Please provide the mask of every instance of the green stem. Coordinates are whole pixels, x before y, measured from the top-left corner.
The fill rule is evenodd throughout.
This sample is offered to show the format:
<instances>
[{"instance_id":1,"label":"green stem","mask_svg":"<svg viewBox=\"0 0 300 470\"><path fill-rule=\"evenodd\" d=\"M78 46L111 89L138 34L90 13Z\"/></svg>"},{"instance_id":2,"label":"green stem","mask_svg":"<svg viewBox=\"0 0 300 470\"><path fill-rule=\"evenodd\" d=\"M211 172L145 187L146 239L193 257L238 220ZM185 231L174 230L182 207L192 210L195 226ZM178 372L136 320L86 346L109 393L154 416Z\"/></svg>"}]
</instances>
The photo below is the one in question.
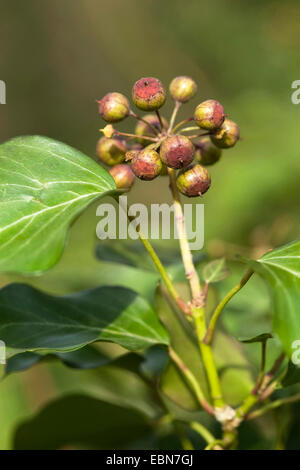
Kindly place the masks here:
<instances>
[{"instance_id":1,"label":"green stem","mask_svg":"<svg viewBox=\"0 0 300 470\"><path fill-rule=\"evenodd\" d=\"M115 131L114 134L115 135L123 136L137 139L141 138L141 136L134 134L121 132L119 131ZM143 136L143 139L148 140L153 142L157 142L157 138L155 137Z\"/></svg>"},{"instance_id":2,"label":"green stem","mask_svg":"<svg viewBox=\"0 0 300 470\"><path fill-rule=\"evenodd\" d=\"M145 248L152 259L165 284L167 288L169 293L179 307L185 314L190 315L191 311L179 294L175 288L170 278L160 260L154 249L148 239L144 235L141 231L139 227L136 228L139 234L139 237Z\"/></svg>"},{"instance_id":3,"label":"green stem","mask_svg":"<svg viewBox=\"0 0 300 470\"><path fill-rule=\"evenodd\" d=\"M174 134L179 128L188 123L192 121L193 119L193 117L191 117L189 118L184 120L180 122L172 129L172 133Z\"/></svg>"},{"instance_id":4,"label":"green stem","mask_svg":"<svg viewBox=\"0 0 300 470\"><path fill-rule=\"evenodd\" d=\"M256 382L254 388L252 392L252 394L257 394L261 387L264 377L265 372L266 356L267 341L263 341L261 344L261 362L260 371Z\"/></svg>"},{"instance_id":5,"label":"green stem","mask_svg":"<svg viewBox=\"0 0 300 470\"><path fill-rule=\"evenodd\" d=\"M157 110L155 111L160 124L161 131L163 131L164 127L161 116L159 110Z\"/></svg>"},{"instance_id":6,"label":"green stem","mask_svg":"<svg viewBox=\"0 0 300 470\"><path fill-rule=\"evenodd\" d=\"M169 178L170 182L170 188L172 193L175 216L178 235L182 258L185 270L185 273L190 285L191 292L193 301L195 305L200 305L202 301L201 293L202 295L201 287L198 275L194 265L192 256L186 232L185 225L184 217L179 193L176 182L176 171L168 167Z\"/></svg>"},{"instance_id":7,"label":"green stem","mask_svg":"<svg viewBox=\"0 0 300 470\"><path fill-rule=\"evenodd\" d=\"M193 316L195 323L199 346L206 372L215 409L216 408L221 408L225 406L219 379L215 363L210 345L205 344L203 341L206 332L205 317L205 312L204 307L197 309L193 309Z\"/></svg>"},{"instance_id":8,"label":"green stem","mask_svg":"<svg viewBox=\"0 0 300 470\"><path fill-rule=\"evenodd\" d=\"M146 250L150 256L167 288L168 292L182 312L187 315L191 315L191 310L179 294L173 284L169 276L154 249L149 241L142 232L139 225L136 229L139 235L139 237ZM131 221L135 219L127 214L127 218ZM117 203L119 201L119 196L116 196Z\"/></svg>"},{"instance_id":9,"label":"green stem","mask_svg":"<svg viewBox=\"0 0 300 470\"><path fill-rule=\"evenodd\" d=\"M131 110L129 114L129 115L137 120L142 122L146 124L149 128L151 128L154 133L154 134L158 135L159 133L156 127L154 126L150 123L146 121L146 120L139 116ZM141 137L140 135L139 137Z\"/></svg>"},{"instance_id":10,"label":"green stem","mask_svg":"<svg viewBox=\"0 0 300 470\"><path fill-rule=\"evenodd\" d=\"M213 443L216 442L216 438L212 435L208 429L200 423L198 422L191 422L190 425L191 428L203 437L203 438L207 443L208 445Z\"/></svg>"},{"instance_id":11,"label":"green stem","mask_svg":"<svg viewBox=\"0 0 300 470\"><path fill-rule=\"evenodd\" d=\"M223 310L230 300L239 292L252 276L254 272L252 269L249 269L242 279L224 298L219 304L216 308L211 318L206 335L204 341L206 344L210 344L212 340L218 319Z\"/></svg>"},{"instance_id":12,"label":"green stem","mask_svg":"<svg viewBox=\"0 0 300 470\"><path fill-rule=\"evenodd\" d=\"M279 399L267 404L259 409L254 411L248 415L246 419L249 420L257 418L270 411L277 408L287 404L294 403L300 401L300 393L290 397Z\"/></svg>"},{"instance_id":13,"label":"green stem","mask_svg":"<svg viewBox=\"0 0 300 470\"><path fill-rule=\"evenodd\" d=\"M177 101L176 100L174 108L170 121L169 127L167 132L168 134L172 131L175 121L178 111L182 105L183 104Z\"/></svg>"},{"instance_id":14,"label":"green stem","mask_svg":"<svg viewBox=\"0 0 300 470\"><path fill-rule=\"evenodd\" d=\"M170 347L169 352L170 357L177 366L184 376L191 387L198 401L202 408L212 415L215 414L210 404L206 400L204 396L203 392L196 378L191 371L177 354L174 349Z\"/></svg>"}]
</instances>

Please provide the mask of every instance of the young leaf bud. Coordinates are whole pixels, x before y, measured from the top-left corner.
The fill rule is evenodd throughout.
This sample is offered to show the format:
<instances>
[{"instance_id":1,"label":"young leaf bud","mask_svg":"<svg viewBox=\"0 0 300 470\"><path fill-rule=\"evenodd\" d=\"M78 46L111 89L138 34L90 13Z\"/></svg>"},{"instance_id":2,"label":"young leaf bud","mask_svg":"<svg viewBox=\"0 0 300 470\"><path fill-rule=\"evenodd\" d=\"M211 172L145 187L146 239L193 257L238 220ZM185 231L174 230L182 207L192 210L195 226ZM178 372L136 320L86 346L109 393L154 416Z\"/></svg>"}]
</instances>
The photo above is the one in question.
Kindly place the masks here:
<instances>
[{"instance_id":1,"label":"young leaf bud","mask_svg":"<svg viewBox=\"0 0 300 470\"><path fill-rule=\"evenodd\" d=\"M103 137L98 141L97 148L97 155L101 161L107 165L112 166L121 163L125 160L126 144L124 140L117 138L110 139Z\"/></svg>"},{"instance_id":2,"label":"young leaf bud","mask_svg":"<svg viewBox=\"0 0 300 470\"><path fill-rule=\"evenodd\" d=\"M129 165L125 164L119 164L111 168L109 172L115 181L116 185L118 189L127 190L131 188L134 183L135 179L135 177Z\"/></svg>"},{"instance_id":3,"label":"young leaf bud","mask_svg":"<svg viewBox=\"0 0 300 470\"><path fill-rule=\"evenodd\" d=\"M178 135L174 135L165 139L162 144L160 148L160 156L163 162L168 166L175 169L179 169L187 166L193 161L195 149L193 144L186 136Z\"/></svg>"},{"instance_id":4,"label":"young leaf bud","mask_svg":"<svg viewBox=\"0 0 300 470\"><path fill-rule=\"evenodd\" d=\"M117 122L123 120L128 115L130 110L130 106L129 102L125 96L116 92L112 92L114 93L109 93L103 97L100 101L96 101L99 105L99 113L104 120L108 122Z\"/></svg>"},{"instance_id":5,"label":"young leaf bud","mask_svg":"<svg viewBox=\"0 0 300 470\"><path fill-rule=\"evenodd\" d=\"M145 77L147 78L142 78L136 82L133 88L132 94L132 98L135 105L140 109L145 111L149 111L158 110L164 103L166 99L166 93L162 84L158 79L151 77Z\"/></svg>"},{"instance_id":6,"label":"young leaf bud","mask_svg":"<svg viewBox=\"0 0 300 470\"><path fill-rule=\"evenodd\" d=\"M222 153L221 149L215 146L212 142L209 136L205 136L200 139L195 143L196 149L195 155L197 161L203 165L206 166L212 165L217 162L220 158Z\"/></svg>"},{"instance_id":7,"label":"young leaf bud","mask_svg":"<svg viewBox=\"0 0 300 470\"><path fill-rule=\"evenodd\" d=\"M239 126L233 121L229 119L225 119L225 120L221 127L211 138L213 142L217 147L222 148L229 148L234 146L240 137Z\"/></svg>"},{"instance_id":8,"label":"young leaf bud","mask_svg":"<svg viewBox=\"0 0 300 470\"><path fill-rule=\"evenodd\" d=\"M135 175L139 178L143 180L152 180L157 177L160 173L162 169L162 163L160 159L159 155L156 151L151 149L146 148L133 157L131 165L133 171Z\"/></svg>"},{"instance_id":9,"label":"young leaf bud","mask_svg":"<svg viewBox=\"0 0 300 470\"><path fill-rule=\"evenodd\" d=\"M191 197L202 196L209 188L211 184L211 179L209 174L207 170L202 166L198 164L190 166L179 173L177 177L177 186L180 192L186 196Z\"/></svg>"},{"instance_id":10,"label":"young leaf bud","mask_svg":"<svg viewBox=\"0 0 300 470\"><path fill-rule=\"evenodd\" d=\"M155 135L153 129L144 122L143 121L139 121L136 126L135 130L135 134L141 136L141 138L137 139L139 143L145 146L145 145L149 145L149 141L145 139L142 138L143 136L148 137L155 137ZM144 116L142 118L154 127L159 131L160 131L160 123L158 117L154 114L148 114ZM168 128L168 123L164 117L162 117L162 120L164 128Z\"/></svg>"},{"instance_id":11,"label":"young leaf bud","mask_svg":"<svg viewBox=\"0 0 300 470\"><path fill-rule=\"evenodd\" d=\"M197 90L197 86L195 82L192 78L185 76L180 76L173 79L170 85L169 90L171 95L174 100L179 102L184 103L188 101L196 94Z\"/></svg>"},{"instance_id":12,"label":"young leaf bud","mask_svg":"<svg viewBox=\"0 0 300 470\"><path fill-rule=\"evenodd\" d=\"M225 118L224 109L222 105L218 101L214 100L208 100L199 104L196 108L194 115L194 119L197 125L202 128L210 131L218 129L222 124Z\"/></svg>"}]
</instances>

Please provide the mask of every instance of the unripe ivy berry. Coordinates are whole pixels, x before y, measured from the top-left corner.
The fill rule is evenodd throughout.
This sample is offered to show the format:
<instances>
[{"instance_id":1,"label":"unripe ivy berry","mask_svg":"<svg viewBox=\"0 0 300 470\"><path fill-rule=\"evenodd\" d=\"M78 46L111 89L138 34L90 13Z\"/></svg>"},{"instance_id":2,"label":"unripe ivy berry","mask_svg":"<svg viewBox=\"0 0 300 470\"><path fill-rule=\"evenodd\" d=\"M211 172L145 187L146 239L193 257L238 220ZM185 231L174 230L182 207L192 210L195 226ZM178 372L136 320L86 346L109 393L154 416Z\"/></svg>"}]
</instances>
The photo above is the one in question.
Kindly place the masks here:
<instances>
[{"instance_id":1,"label":"unripe ivy berry","mask_svg":"<svg viewBox=\"0 0 300 470\"><path fill-rule=\"evenodd\" d=\"M98 141L97 148L97 155L101 161L107 165L112 166L123 162L125 159L126 150L127 150L125 141L118 138L114 138L110 139L103 137Z\"/></svg>"},{"instance_id":2,"label":"unripe ivy berry","mask_svg":"<svg viewBox=\"0 0 300 470\"><path fill-rule=\"evenodd\" d=\"M195 145L196 149L195 155L198 162L205 166L213 165L215 163L220 159L222 153L221 149L215 146L208 135L200 139Z\"/></svg>"},{"instance_id":3,"label":"unripe ivy berry","mask_svg":"<svg viewBox=\"0 0 300 470\"><path fill-rule=\"evenodd\" d=\"M213 142L217 147L222 148L229 148L234 146L240 137L239 126L233 121L229 119L225 119L225 120L220 129L211 137Z\"/></svg>"},{"instance_id":4,"label":"unripe ivy berry","mask_svg":"<svg viewBox=\"0 0 300 470\"><path fill-rule=\"evenodd\" d=\"M223 107L218 101L214 100L208 100L199 104L196 108L194 115L194 119L197 125L203 129L212 131L218 129L222 124L224 120L225 116Z\"/></svg>"},{"instance_id":5,"label":"unripe ivy berry","mask_svg":"<svg viewBox=\"0 0 300 470\"><path fill-rule=\"evenodd\" d=\"M135 175L139 178L143 180L152 180L157 177L160 173L162 169L162 163L160 159L159 154L154 150L145 148L145 149L141 151L132 158L131 167Z\"/></svg>"},{"instance_id":6,"label":"unripe ivy berry","mask_svg":"<svg viewBox=\"0 0 300 470\"><path fill-rule=\"evenodd\" d=\"M145 111L149 111L158 110L164 103L166 99L166 93L162 84L158 79L151 77L145 77L147 78L142 78L136 82L133 88L132 94L132 98L135 105L140 109Z\"/></svg>"},{"instance_id":7,"label":"unripe ivy berry","mask_svg":"<svg viewBox=\"0 0 300 470\"><path fill-rule=\"evenodd\" d=\"M180 76L173 79L170 85L169 90L171 95L174 100L179 102L184 103L188 101L196 94L197 90L197 85L193 79L189 77L185 76Z\"/></svg>"},{"instance_id":8,"label":"unripe ivy berry","mask_svg":"<svg viewBox=\"0 0 300 470\"><path fill-rule=\"evenodd\" d=\"M135 177L129 165L125 164L120 164L116 165L109 171L115 182L118 189L127 190L131 188L134 183L135 179Z\"/></svg>"},{"instance_id":9,"label":"unripe ivy berry","mask_svg":"<svg viewBox=\"0 0 300 470\"><path fill-rule=\"evenodd\" d=\"M193 144L186 136L179 135L175 135L169 137L164 140L161 146L160 151L160 156L164 164L165 164L169 167L176 169L184 168L192 162L194 157L195 148Z\"/></svg>"},{"instance_id":10,"label":"unripe ivy berry","mask_svg":"<svg viewBox=\"0 0 300 470\"><path fill-rule=\"evenodd\" d=\"M177 186L180 192L186 196L191 197L202 196L209 188L211 184L211 179L209 174L207 170L202 166L198 164L190 166L179 173L177 177Z\"/></svg>"},{"instance_id":11,"label":"unripe ivy berry","mask_svg":"<svg viewBox=\"0 0 300 470\"><path fill-rule=\"evenodd\" d=\"M126 97L122 94L115 92L109 93L103 97L100 101L97 101L99 105L99 113L104 120L108 122L117 122L122 120L128 116L130 110L130 106L129 102Z\"/></svg>"},{"instance_id":12,"label":"unripe ivy berry","mask_svg":"<svg viewBox=\"0 0 300 470\"><path fill-rule=\"evenodd\" d=\"M155 135L153 129L144 122L143 121L139 121L136 126L135 130L135 134L139 136L141 136L141 138L137 139L140 144L145 145L149 145L149 141L145 139L142 138L142 136L147 137L154 137ZM160 131L160 123L158 117L154 114L148 114L144 116L143 115L143 119L153 126L159 131ZM162 120L164 128L168 128L168 123L164 117L162 117Z\"/></svg>"}]
</instances>

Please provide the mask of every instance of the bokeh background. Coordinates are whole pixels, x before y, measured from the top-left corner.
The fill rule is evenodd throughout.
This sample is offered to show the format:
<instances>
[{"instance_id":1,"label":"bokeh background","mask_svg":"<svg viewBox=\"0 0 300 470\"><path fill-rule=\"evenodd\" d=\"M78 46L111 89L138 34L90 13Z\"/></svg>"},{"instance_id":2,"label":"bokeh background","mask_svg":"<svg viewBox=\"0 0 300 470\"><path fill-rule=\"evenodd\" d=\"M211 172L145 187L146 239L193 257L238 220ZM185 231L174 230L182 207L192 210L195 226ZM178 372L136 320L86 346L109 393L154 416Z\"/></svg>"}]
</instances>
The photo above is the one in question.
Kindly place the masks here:
<instances>
[{"instance_id":1,"label":"bokeh background","mask_svg":"<svg viewBox=\"0 0 300 470\"><path fill-rule=\"evenodd\" d=\"M205 99L214 98L222 102L228 114L240 124L242 140L233 150L225 152L219 164L211 170L213 186L205 198L205 247L214 257L236 251L256 256L270 248L298 237L300 223L299 188L300 166L299 139L300 107L291 103L291 82L300 78L299 63L300 37L300 3L296 0L211 0L207 2L199 0L109 0L0 0L1 49L0 60L0 79L7 83L7 105L0 105L0 142L19 135L32 134L45 135L68 143L95 158L95 147L102 124L94 101L110 91L119 91L129 95L134 82L142 76L157 76L167 86L174 76L191 75L198 82L198 95L180 111L180 116L190 115L197 103ZM63 379L65 371L53 365L37 367L25 373L11 376L0 385L0 422L0 449L10 448L12 433L17 424L50 399L75 388L76 378ZM94 257L96 214L93 205L73 226L67 248L59 264L42 278L26 280L53 292L70 292L114 279L114 272L105 264L101 265ZM129 200L146 203L169 201L167 182L160 178L150 183L136 183ZM162 113L168 118L173 106L169 98ZM17 278L10 276L0 276L1 286ZM134 127L134 122L120 124L120 129Z\"/></svg>"}]
</instances>

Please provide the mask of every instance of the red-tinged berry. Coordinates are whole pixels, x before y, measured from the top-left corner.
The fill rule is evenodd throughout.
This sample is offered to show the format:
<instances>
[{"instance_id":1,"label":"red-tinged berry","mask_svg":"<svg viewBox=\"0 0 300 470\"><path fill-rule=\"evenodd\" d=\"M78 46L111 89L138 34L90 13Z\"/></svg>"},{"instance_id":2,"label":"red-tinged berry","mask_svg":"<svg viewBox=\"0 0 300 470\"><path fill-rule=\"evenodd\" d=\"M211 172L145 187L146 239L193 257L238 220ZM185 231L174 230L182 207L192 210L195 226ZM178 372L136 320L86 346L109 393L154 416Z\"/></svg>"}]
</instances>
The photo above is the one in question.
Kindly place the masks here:
<instances>
[{"instance_id":1,"label":"red-tinged berry","mask_svg":"<svg viewBox=\"0 0 300 470\"><path fill-rule=\"evenodd\" d=\"M165 103L166 97L166 93L162 84L158 79L151 77L144 77L137 81L133 87L132 96L133 101L136 106L140 109L145 111L149 111L158 110Z\"/></svg>"},{"instance_id":2,"label":"red-tinged berry","mask_svg":"<svg viewBox=\"0 0 300 470\"><path fill-rule=\"evenodd\" d=\"M196 149L195 156L197 161L202 165L207 166L212 165L219 161L222 153L221 149L215 146L208 135L200 139L195 143Z\"/></svg>"},{"instance_id":3,"label":"red-tinged berry","mask_svg":"<svg viewBox=\"0 0 300 470\"><path fill-rule=\"evenodd\" d=\"M138 155L138 153L142 150L140 149L130 149L130 150L126 152L125 159L126 162L128 162L132 161L133 157Z\"/></svg>"},{"instance_id":4,"label":"red-tinged berry","mask_svg":"<svg viewBox=\"0 0 300 470\"><path fill-rule=\"evenodd\" d=\"M125 164L119 164L111 168L109 172L113 178L115 182L118 189L127 190L131 188L134 183L135 179L135 175L134 175L132 170L129 165Z\"/></svg>"},{"instance_id":5,"label":"red-tinged berry","mask_svg":"<svg viewBox=\"0 0 300 470\"><path fill-rule=\"evenodd\" d=\"M137 139L139 143L145 146L145 145L149 145L149 141L145 139L142 138L145 137L155 137L156 134L155 134L153 129L143 121L139 121L136 126L135 130L135 134L142 137L138 139ZM160 126L159 118L154 114L149 114L142 117L146 121L160 132L161 129ZM163 117L162 116L162 120L165 130L168 126L167 120Z\"/></svg>"},{"instance_id":6,"label":"red-tinged berry","mask_svg":"<svg viewBox=\"0 0 300 470\"><path fill-rule=\"evenodd\" d=\"M159 154L154 150L146 148L137 154L133 156L131 163L131 167L135 175L139 178L143 180L148 180L146 181L152 180L158 176L161 172L162 168L162 163L160 159Z\"/></svg>"},{"instance_id":7,"label":"red-tinged berry","mask_svg":"<svg viewBox=\"0 0 300 470\"><path fill-rule=\"evenodd\" d=\"M174 100L179 102L184 103L190 100L196 94L197 90L197 85L193 79L187 76L180 76L173 79L170 85L169 90L171 95Z\"/></svg>"},{"instance_id":8,"label":"red-tinged berry","mask_svg":"<svg viewBox=\"0 0 300 470\"><path fill-rule=\"evenodd\" d=\"M193 144L187 137L180 135L174 135L165 139L162 144L160 148L160 156L164 164L174 169L178 169L183 168L189 165L193 160L194 156L195 148Z\"/></svg>"},{"instance_id":9,"label":"red-tinged berry","mask_svg":"<svg viewBox=\"0 0 300 470\"><path fill-rule=\"evenodd\" d=\"M125 155L127 150L125 141L118 138L114 138L110 139L103 137L98 141L97 148L97 155L101 161L107 165L112 166L122 163L125 159Z\"/></svg>"},{"instance_id":10,"label":"red-tinged berry","mask_svg":"<svg viewBox=\"0 0 300 470\"><path fill-rule=\"evenodd\" d=\"M200 128L208 130L213 131L219 128L222 124L225 118L224 109L222 105L218 101L214 100L208 100L199 104L196 108L194 115L194 119L196 123Z\"/></svg>"},{"instance_id":11,"label":"red-tinged berry","mask_svg":"<svg viewBox=\"0 0 300 470\"><path fill-rule=\"evenodd\" d=\"M230 148L234 146L239 139L240 135L239 126L233 121L229 119L225 119L225 120L221 127L211 138L213 142L217 147L222 148Z\"/></svg>"},{"instance_id":12,"label":"red-tinged berry","mask_svg":"<svg viewBox=\"0 0 300 470\"><path fill-rule=\"evenodd\" d=\"M117 122L122 120L128 116L130 109L130 105L128 99L123 95L116 92L106 94L98 103L99 105L99 113L104 120L108 122Z\"/></svg>"},{"instance_id":13,"label":"red-tinged berry","mask_svg":"<svg viewBox=\"0 0 300 470\"><path fill-rule=\"evenodd\" d=\"M200 196L207 192L210 187L211 183L211 179L209 174L207 170L202 166L198 164L190 166L179 173L177 177L177 186L180 192L185 195L189 197L193 197Z\"/></svg>"}]
</instances>

